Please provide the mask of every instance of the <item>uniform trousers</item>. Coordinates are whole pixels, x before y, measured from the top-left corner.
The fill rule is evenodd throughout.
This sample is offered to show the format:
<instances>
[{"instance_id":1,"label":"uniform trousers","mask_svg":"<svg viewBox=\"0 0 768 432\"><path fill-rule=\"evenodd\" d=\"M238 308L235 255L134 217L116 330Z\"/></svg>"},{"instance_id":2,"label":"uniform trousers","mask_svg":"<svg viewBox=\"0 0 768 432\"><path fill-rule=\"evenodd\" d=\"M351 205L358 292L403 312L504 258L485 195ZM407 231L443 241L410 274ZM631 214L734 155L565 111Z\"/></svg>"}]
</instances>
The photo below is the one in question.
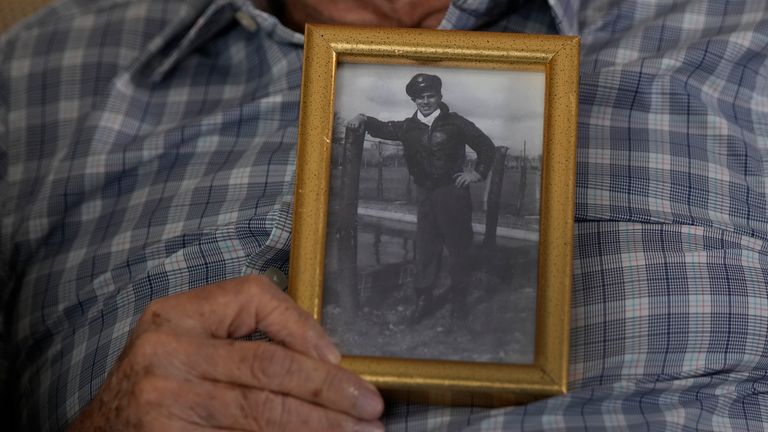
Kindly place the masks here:
<instances>
[{"instance_id":1,"label":"uniform trousers","mask_svg":"<svg viewBox=\"0 0 768 432\"><path fill-rule=\"evenodd\" d=\"M473 233L471 222L472 204L468 186L458 187L452 183L432 189L418 188L417 229L415 239L416 276L415 283L418 296L431 298L440 276L444 247L448 252L448 265L450 280L448 295L452 297L460 294L467 285L471 272L470 262Z\"/></svg>"}]
</instances>

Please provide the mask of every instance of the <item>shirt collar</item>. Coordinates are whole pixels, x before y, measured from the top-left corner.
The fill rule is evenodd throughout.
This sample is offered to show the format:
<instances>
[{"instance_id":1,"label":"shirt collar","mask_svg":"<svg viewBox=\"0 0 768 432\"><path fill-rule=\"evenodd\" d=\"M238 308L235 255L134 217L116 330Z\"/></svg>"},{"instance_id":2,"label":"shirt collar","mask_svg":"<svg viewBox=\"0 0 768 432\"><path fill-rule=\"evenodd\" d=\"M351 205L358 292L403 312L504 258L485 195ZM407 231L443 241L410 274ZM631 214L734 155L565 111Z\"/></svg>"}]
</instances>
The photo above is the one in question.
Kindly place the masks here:
<instances>
[{"instance_id":1,"label":"shirt collar","mask_svg":"<svg viewBox=\"0 0 768 432\"><path fill-rule=\"evenodd\" d=\"M249 32L265 31L276 41L299 46L303 45L304 38L302 34L293 31L283 26L275 17L261 9L249 0L188 0L184 9L179 11L177 21L170 25L168 30L162 34L149 46L141 64L139 76L153 82L158 82L187 55L209 40L223 28L235 20ZM266 4L259 1L258 4Z\"/></svg>"},{"instance_id":2,"label":"shirt collar","mask_svg":"<svg viewBox=\"0 0 768 432\"><path fill-rule=\"evenodd\" d=\"M581 0L548 0L560 34L573 35L577 35L579 32L579 28L578 11L580 10Z\"/></svg>"},{"instance_id":3,"label":"shirt collar","mask_svg":"<svg viewBox=\"0 0 768 432\"><path fill-rule=\"evenodd\" d=\"M580 5L580 0L453 0L445 18L439 28L467 30L484 27L506 16L513 14L523 3L533 1L547 1L551 9L560 34L578 34L578 13Z\"/></svg>"},{"instance_id":4,"label":"shirt collar","mask_svg":"<svg viewBox=\"0 0 768 432\"><path fill-rule=\"evenodd\" d=\"M188 54L198 48L235 19L248 31L264 31L277 41L302 47L304 40L303 35L283 26L276 17L262 10L268 2L263 0L188 0L184 9L179 11L178 19L149 46L140 64L141 70L140 76L154 82L159 81ZM529 0L453 0L446 15L439 28L448 29L468 29L477 28L505 14L511 14L521 2ZM577 13L581 0L548 0L561 33L575 35L578 31ZM463 19L459 20L453 19L457 15L461 15ZM461 26L453 25L461 21Z\"/></svg>"}]
</instances>

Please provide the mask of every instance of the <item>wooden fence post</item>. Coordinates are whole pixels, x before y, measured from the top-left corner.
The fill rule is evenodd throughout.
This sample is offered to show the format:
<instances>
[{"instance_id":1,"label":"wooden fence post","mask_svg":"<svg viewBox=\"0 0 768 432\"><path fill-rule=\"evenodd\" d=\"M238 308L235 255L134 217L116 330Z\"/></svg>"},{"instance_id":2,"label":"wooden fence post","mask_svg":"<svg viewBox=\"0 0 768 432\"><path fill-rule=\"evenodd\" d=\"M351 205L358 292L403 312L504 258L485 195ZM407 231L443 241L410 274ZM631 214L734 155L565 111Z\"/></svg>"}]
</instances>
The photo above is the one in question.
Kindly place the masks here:
<instances>
[{"instance_id":1,"label":"wooden fence post","mask_svg":"<svg viewBox=\"0 0 768 432\"><path fill-rule=\"evenodd\" d=\"M521 161L522 163L520 169L520 178L518 190L518 204L516 212L516 216L523 216L523 207L525 203L525 200L527 188L527 169L528 167L526 150L527 144L524 140L523 152Z\"/></svg>"},{"instance_id":2,"label":"wooden fence post","mask_svg":"<svg viewBox=\"0 0 768 432\"><path fill-rule=\"evenodd\" d=\"M496 151L490 179L490 184L487 201L486 224L486 228L483 243L484 247L493 248L496 244L496 236L499 216L501 193L503 182L505 166L505 162L508 148L503 146L496 146Z\"/></svg>"},{"instance_id":3,"label":"wooden fence post","mask_svg":"<svg viewBox=\"0 0 768 432\"><path fill-rule=\"evenodd\" d=\"M350 315L359 311L360 297L360 289L358 285L357 254L358 202L361 165L365 132L348 127L345 131L340 183L340 198L337 236L338 236L337 250L338 262L339 304Z\"/></svg>"},{"instance_id":4,"label":"wooden fence post","mask_svg":"<svg viewBox=\"0 0 768 432\"><path fill-rule=\"evenodd\" d=\"M380 201L384 201L383 171L383 165L382 144L380 140L377 143L378 156L377 179L377 199Z\"/></svg>"}]
</instances>

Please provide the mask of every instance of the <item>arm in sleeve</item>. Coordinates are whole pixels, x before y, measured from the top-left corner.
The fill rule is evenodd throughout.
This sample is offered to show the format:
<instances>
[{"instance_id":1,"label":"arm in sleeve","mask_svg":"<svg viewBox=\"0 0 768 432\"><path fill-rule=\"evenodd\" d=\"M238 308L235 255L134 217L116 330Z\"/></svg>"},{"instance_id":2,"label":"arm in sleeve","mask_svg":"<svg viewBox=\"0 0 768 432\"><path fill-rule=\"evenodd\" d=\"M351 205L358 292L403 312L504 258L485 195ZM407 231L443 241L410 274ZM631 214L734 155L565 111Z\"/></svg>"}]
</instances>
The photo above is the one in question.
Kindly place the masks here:
<instances>
[{"instance_id":1,"label":"arm in sleeve","mask_svg":"<svg viewBox=\"0 0 768 432\"><path fill-rule=\"evenodd\" d=\"M495 146L491 139L472 122L462 117L457 115L460 120L466 143L471 148L477 153L477 157L474 168L476 172L480 175L483 180L487 178L495 158Z\"/></svg>"},{"instance_id":2,"label":"arm in sleeve","mask_svg":"<svg viewBox=\"0 0 768 432\"><path fill-rule=\"evenodd\" d=\"M404 127L404 121L393 121L383 122L371 116L366 116L365 128L368 134L375 138L397 141L403 141L401 139Z\"/></svg>"}]
</instances>

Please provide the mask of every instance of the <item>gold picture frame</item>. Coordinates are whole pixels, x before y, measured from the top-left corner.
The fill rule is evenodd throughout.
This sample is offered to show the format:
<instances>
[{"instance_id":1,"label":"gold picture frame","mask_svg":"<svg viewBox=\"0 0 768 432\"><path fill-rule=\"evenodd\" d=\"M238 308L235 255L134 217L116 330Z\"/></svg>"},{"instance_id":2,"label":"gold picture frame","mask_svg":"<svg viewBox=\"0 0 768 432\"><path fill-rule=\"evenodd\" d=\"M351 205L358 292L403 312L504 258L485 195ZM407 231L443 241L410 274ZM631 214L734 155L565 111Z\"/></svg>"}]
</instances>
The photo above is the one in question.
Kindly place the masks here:
<instances>
[{"instance_id":1,"label":"gold picture frame","mask_svg":"<svg viewBox=\"0 0 768 432\"><path fill-rule=\"evenodd\" d=\"M426 359L363 355L344 355L341 365L357 373L380 389L385 396L432 404L499 406L526 402L566 392L567 384L574 206L576 130L577 126L579 37L412 29L364 28L318 25L307 25L306 30L296 179L289 293L301 307L322 323L322 310L331 173L337 69L341 64L403 65L474 70L518 71L543 73L543 123L540 174L539 232L535 295L535 339L532 362L523 364Z\"/></svg>"}]
</instances>

